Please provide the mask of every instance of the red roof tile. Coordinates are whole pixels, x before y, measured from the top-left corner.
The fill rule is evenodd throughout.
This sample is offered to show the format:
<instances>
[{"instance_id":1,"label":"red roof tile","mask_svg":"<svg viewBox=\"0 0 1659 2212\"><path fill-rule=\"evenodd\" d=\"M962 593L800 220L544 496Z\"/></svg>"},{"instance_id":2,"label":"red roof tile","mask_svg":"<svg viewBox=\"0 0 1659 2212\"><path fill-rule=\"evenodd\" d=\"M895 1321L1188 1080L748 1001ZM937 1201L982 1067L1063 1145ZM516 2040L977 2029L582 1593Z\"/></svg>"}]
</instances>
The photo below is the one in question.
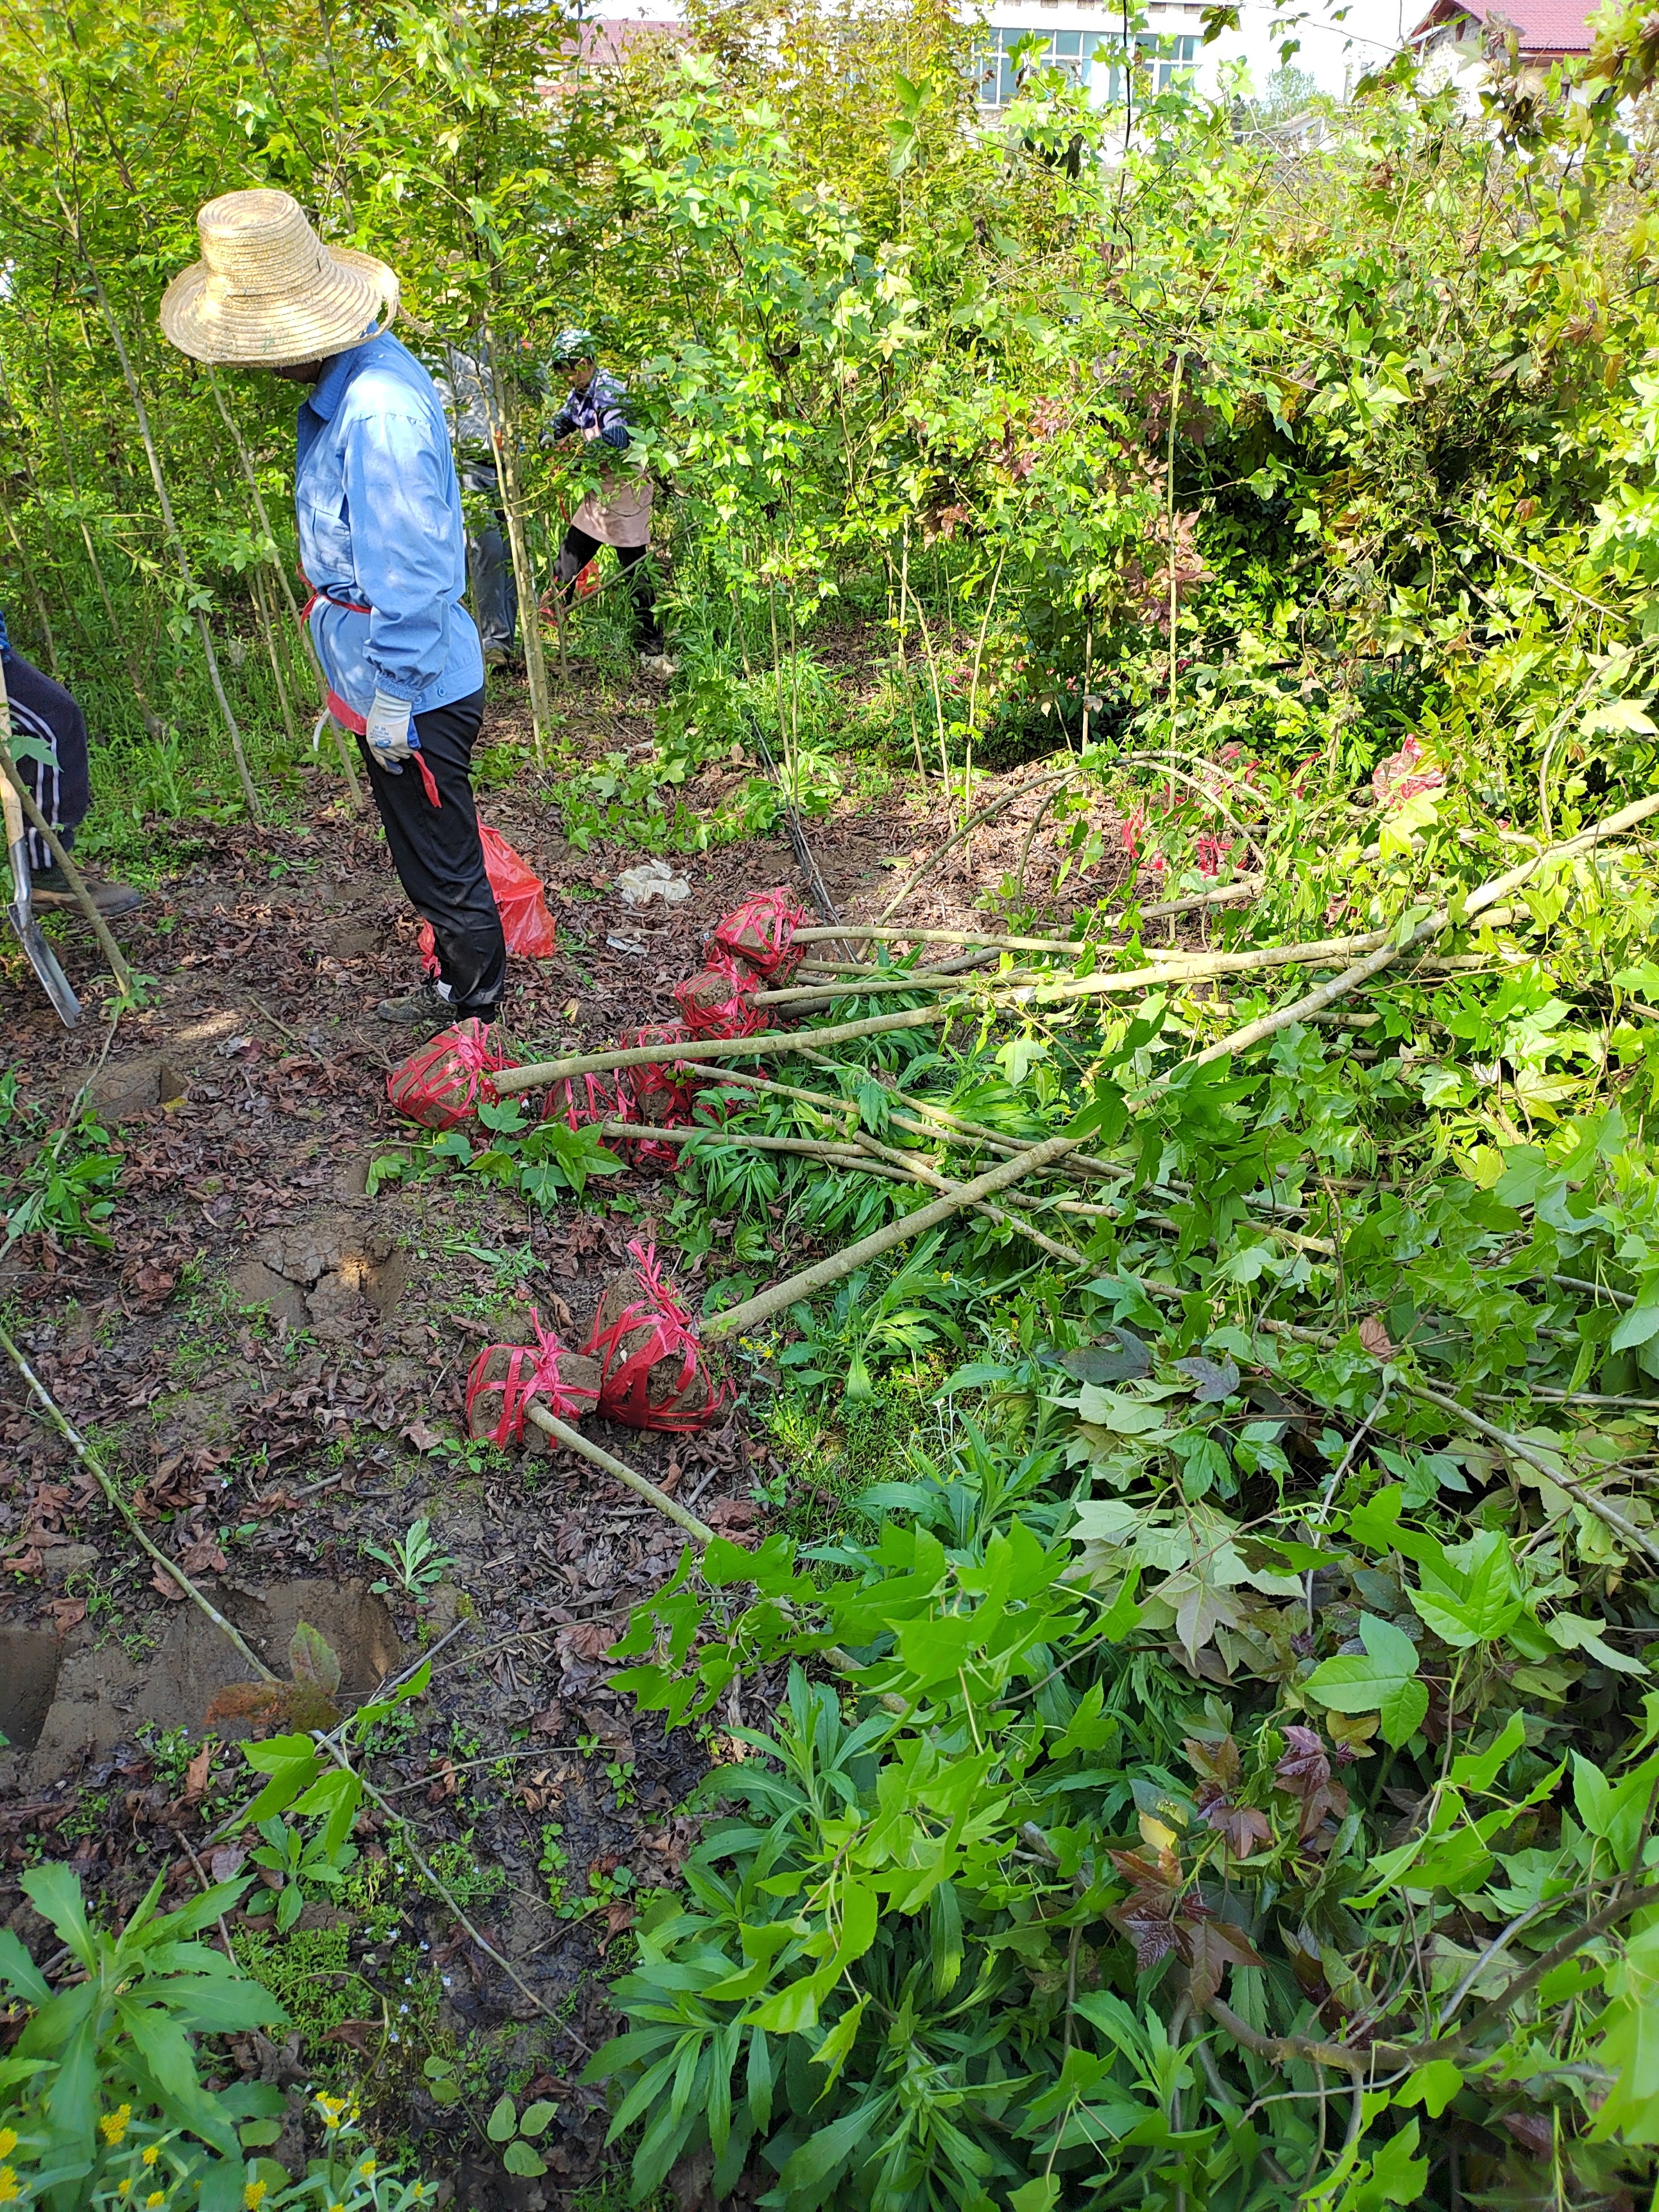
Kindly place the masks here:
<instances>
[{"instance_id":1,"label":"red roof tile","mask_svg":"<svg viewBox=\"0 0 1659 2212\"><path fill-rule=\"evenodd\" d=\"M1600 0L1438 0L1409 36L1413 44L1435 28L1464 16L1483 27L1512 26L1518 33L1522 57L1589 53L1593 41L1586 19Z\"/></svg>"}]
</instances>

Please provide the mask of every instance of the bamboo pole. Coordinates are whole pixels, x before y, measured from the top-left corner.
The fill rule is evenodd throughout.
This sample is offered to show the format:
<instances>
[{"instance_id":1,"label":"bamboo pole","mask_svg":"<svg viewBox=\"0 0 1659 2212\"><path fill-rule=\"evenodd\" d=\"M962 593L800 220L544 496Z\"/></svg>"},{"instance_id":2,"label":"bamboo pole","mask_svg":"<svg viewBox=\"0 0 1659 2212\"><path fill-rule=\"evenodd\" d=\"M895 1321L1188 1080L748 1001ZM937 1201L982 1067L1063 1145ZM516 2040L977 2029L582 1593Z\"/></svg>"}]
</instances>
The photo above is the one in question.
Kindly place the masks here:
<instances>
[{"instance_id":1,"label":"bamboo pole","mask_svg":"<svg viewBox=\"0 0 1659 2212\"><path fill-rule=\"evenodd\" d=\"M595 1465L650 1503L704 1547L714 1541L716 1532L678 1504L663 1490L588 1439L580 1431L551 1413L532 1398L526 1405L526 1417L548 1437Z\"/></svg>"},{"instance_id":2,"label":"bamboo pole","mask_svg":"<svg viewBox=\"0 0 1659 2212\"><path fill-rule=\"evenodd\" d=\"M1200 1067L1250 1048L1292 1023L1305 1020L1417 947L1443 933L1453 922L1449 906L1443 904L1403 937L1383 944L1327 983L1272 1014L1256 1019L1168 1070L1133 1097L1136 1106L1148 1104L1179 1079ZM1574 837L1546 848L1513 869L1478 886L1462 903L1458 925L1498 904L1546 866L1586 854L1609 836L1619 835L1659 812L1659 795L1650 796L1615 812Z\"/></svg>"},{"instance_id":3,"label":"bamboo pole","mask_svg":"<svg viewBox=\"0 0 1659 2212\"><path fill-rule=\"evenodd\" d=\"M520 623L531 703L534 754L538 764L542 765L551 728L551 708L539 623L539 605L525 527L515 444L515 428L501 374L490 325L486 321L483 330L486 375L480 380L488 399L519 606Z\"/></svg>"},{"instance_id":4,"label":"bamboo pole","mask_svg":"<svg viewBox=\"0 0 1659 2212\"><path fill-rule=\"evenodd\" d=\"M80 251L112 340L143 441L167 537L195 618L213 690L228 734L239 781L250 820L262 822L262 809L248 768L241 734L228 697L204 610L198 602L199 596L182 534L175 518L148 415L119 324L100 272L81 241L78 228L60 196L59 201Z\"/></svg>"},{"instance_id":5,"label":"bamboo pole","mask_svg":"<svg viewBox=\"0 0 1659 2212\"><path fill-rule=\"evenodd\" d=\"M658 1127L607 1121L599 1126L604 1138L624 1140L651 1139L683 1143L702 1142L720 1147L769 1151L819 1159L828 1165L921 1184L941 1193L954 1193L961 1187L925 1162L862 1133L848 1144L706 1128L700 1125ZM987 1200L978 1200L973 1209L1002 1226L1011 1228L1068 1267L1081 1268L1090 1264L1071 1247L1049 1237L1023 1218Z\"/></svg>"},{"instance_id":6,"label":"bamboo pole","mask_svg":"<svg viewBox=\"0 0 1659 2212\"><path fill-rule=\"evenodd\" d=\"M1077 1139L1053 1137L965 1184L953 1186L948 1194L737 1306L716 1315L702 1324L703 1340L717 1341L749 1329L852 1273L874 1258L941 1224L963 1209L1050 1166L1078 1149Z\"/></svg>"},{"instance_id":7,"label":"bamboo pole","mask_svg":"<svg viewBox=\"0 0 1659 2212\"><path fill-rule=\"evenodd\" d=\"M185 1597L194 1602L262 1680L273 1682L279 1680L179 1565L164 1553L146 1534L134 1510L103 1466L100 1459L58 1406L3 1324L0 1324L0 1344L52 1425L93 1476L105 1497L144 1552L172 1578Z\"/></svg>"},{"instance_id":8,"label":"bamboo pole","mask_svg":"<svg viewBox=\"0 0 1659 2212\"><path fill-rule=\"evenodd\" d=\"M1104 950L1098 940L1018 936L937 927L921 928L851 923L834 927L812 926L795 930L791 944L805 945L847 939L873 940L886 943L944 943L1008 951L1029 951L1079 956L1086 950Z\"/></svg>"}]
</instances>

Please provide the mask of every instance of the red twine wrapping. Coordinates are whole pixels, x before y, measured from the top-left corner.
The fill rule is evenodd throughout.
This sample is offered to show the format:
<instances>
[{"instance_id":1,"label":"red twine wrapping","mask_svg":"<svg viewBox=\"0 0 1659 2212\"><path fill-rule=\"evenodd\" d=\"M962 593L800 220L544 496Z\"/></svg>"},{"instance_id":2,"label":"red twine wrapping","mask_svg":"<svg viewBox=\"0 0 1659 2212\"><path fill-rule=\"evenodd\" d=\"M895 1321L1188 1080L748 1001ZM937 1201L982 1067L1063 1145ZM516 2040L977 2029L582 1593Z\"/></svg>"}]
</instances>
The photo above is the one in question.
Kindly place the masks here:
<instances>
[{"instance_id":1,"label":"red twine wrapping","mask_svg":"<svg viewBox=\"0 0 1659 2212\"><path fill-rule=\"evenodd\" d=\"M395 1110L422 1126L442 1133L475 1116L479 1103L498 1103L492 1076L518 1063L492 1046L489 1028L473 1018L441 1031L398 1066L387 1079L387 1097Z\"/></svg>"},{"instance_id":2,"label":"red twine wrapping","mask_svg":"<svg viewBox=\"0 0 1659 2212\"><path fill-rule=\"evenodd\" d=\"M477 1434L472 1418L477 1400L487 1390L500 1389L501 1409L495 1427L489 1432L489 1440L500 1446L522 1442L528 1405L532 1398L543 1399L550 1413L565 1421L578 1419L593 1410L598 1394L562 1376L560 1364L569 1353L554 1334L543 1328L538 1310L531 1309L531 1320L538 1340L535 1347L487 1345L469 1370L465 1401L470 1432ZM494 1357L503 1351L511 1354L506 1376L492 1376L486 1372Z\"/></svg>"},{"instance_id":3,"label":"red twine wrapping","mask_svg":"<svg viewBox=\"0 0 1659 2212\"><path fill-rule=\"evenodd\" d=\"M760 981L752 970L741 966L728 951L712 952L705 969L674 987L673 994L692 1036L701 1038L729 1038L752 1036L769 1027L766 1012L753 1004Z\"/></svg>"},{"instance_id":4,"label":"red twine wrapping","mask_svg":"<svg viewBox=\"0 0 1659 2212\"><path fill-rule=\"evenodd\" d=\"M694 1321L664 1279L653 1245L643 1246L635 1239L629 1246L641 1292L607 1323L604 1319L606 1297L584 1350L601 1364L600 1410L610 1419L632 1427L674 1434L693 1434L705 1428L725 1406L728 1394L725 1385L715 1385L702 1365ZM662 1403L653 1403L649 1381L659 1363L678 1360L678 1377L670 1377Z\"/></svg>"},{"instance_id":5,"label":"red twine wrapping","mask_svg":"<svg viewBox=\"0 0 1659 2212\"><path fill-rule=\"evenodd\" d=\"M714 945L766 980L785 981L793 973L801 956L793 943L795 933L805 921L805 910L787 886L781 885L756 894L722 917L712 934Z\"/></svg>"},{"instance_id":6,"label":"red twine wrapping","mask_svg":"<svg viewBox=\"0 0 1659 2212\"><path fill-rule=\"evenodd\" d=\"M635 1099L626 1071L618 1071L609 1077L590 1073L581 1077L560 1079L549 1088L542 1116L543 1122L559 1121L574 1131L586 1125L611 1119L630 1121L635 1110Z\"/></svg>"}]
</instances>

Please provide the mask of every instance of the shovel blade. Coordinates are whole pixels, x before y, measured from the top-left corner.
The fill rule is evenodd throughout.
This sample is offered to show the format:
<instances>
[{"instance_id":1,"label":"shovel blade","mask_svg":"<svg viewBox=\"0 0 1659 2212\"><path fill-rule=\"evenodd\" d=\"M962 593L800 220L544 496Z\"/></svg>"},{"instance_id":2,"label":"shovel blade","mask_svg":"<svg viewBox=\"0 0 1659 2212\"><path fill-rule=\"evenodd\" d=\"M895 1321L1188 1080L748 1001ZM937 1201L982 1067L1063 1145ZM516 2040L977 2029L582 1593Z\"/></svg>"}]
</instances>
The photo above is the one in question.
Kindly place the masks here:
<instances>
[{"instance_id":1,"label":"shovel blade","mask_svg":"<svg viewBox=\"0 0 1659 2212\"><path fill-rule=\"evenodd\" d=\"M15 905L8 910L12 927L47 996L66 1028L76 1026L82 1012L80 1003L52 948L46 942L31 913Z\"/></svg>"}]
</instances>

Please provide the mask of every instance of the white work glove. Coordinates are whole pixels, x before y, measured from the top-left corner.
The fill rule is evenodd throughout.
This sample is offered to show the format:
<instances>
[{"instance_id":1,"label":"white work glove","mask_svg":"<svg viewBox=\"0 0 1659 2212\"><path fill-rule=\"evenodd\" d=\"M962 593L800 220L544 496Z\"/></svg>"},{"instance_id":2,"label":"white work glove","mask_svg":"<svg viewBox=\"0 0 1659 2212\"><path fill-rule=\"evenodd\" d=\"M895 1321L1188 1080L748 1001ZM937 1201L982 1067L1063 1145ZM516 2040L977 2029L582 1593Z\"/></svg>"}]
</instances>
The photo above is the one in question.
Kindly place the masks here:
<instances>
[{"instance_id":1,"label":"white work glove","mask_svg":"<svg viewBox=\"0 0 1659 2212\"><path fill-rule=\"evenodd\" d=\"M402 764L421 749L409 702L377 691L366 721L366 738L375 761L392 773L402 773Z\"/></svg>"}]
</instances>

